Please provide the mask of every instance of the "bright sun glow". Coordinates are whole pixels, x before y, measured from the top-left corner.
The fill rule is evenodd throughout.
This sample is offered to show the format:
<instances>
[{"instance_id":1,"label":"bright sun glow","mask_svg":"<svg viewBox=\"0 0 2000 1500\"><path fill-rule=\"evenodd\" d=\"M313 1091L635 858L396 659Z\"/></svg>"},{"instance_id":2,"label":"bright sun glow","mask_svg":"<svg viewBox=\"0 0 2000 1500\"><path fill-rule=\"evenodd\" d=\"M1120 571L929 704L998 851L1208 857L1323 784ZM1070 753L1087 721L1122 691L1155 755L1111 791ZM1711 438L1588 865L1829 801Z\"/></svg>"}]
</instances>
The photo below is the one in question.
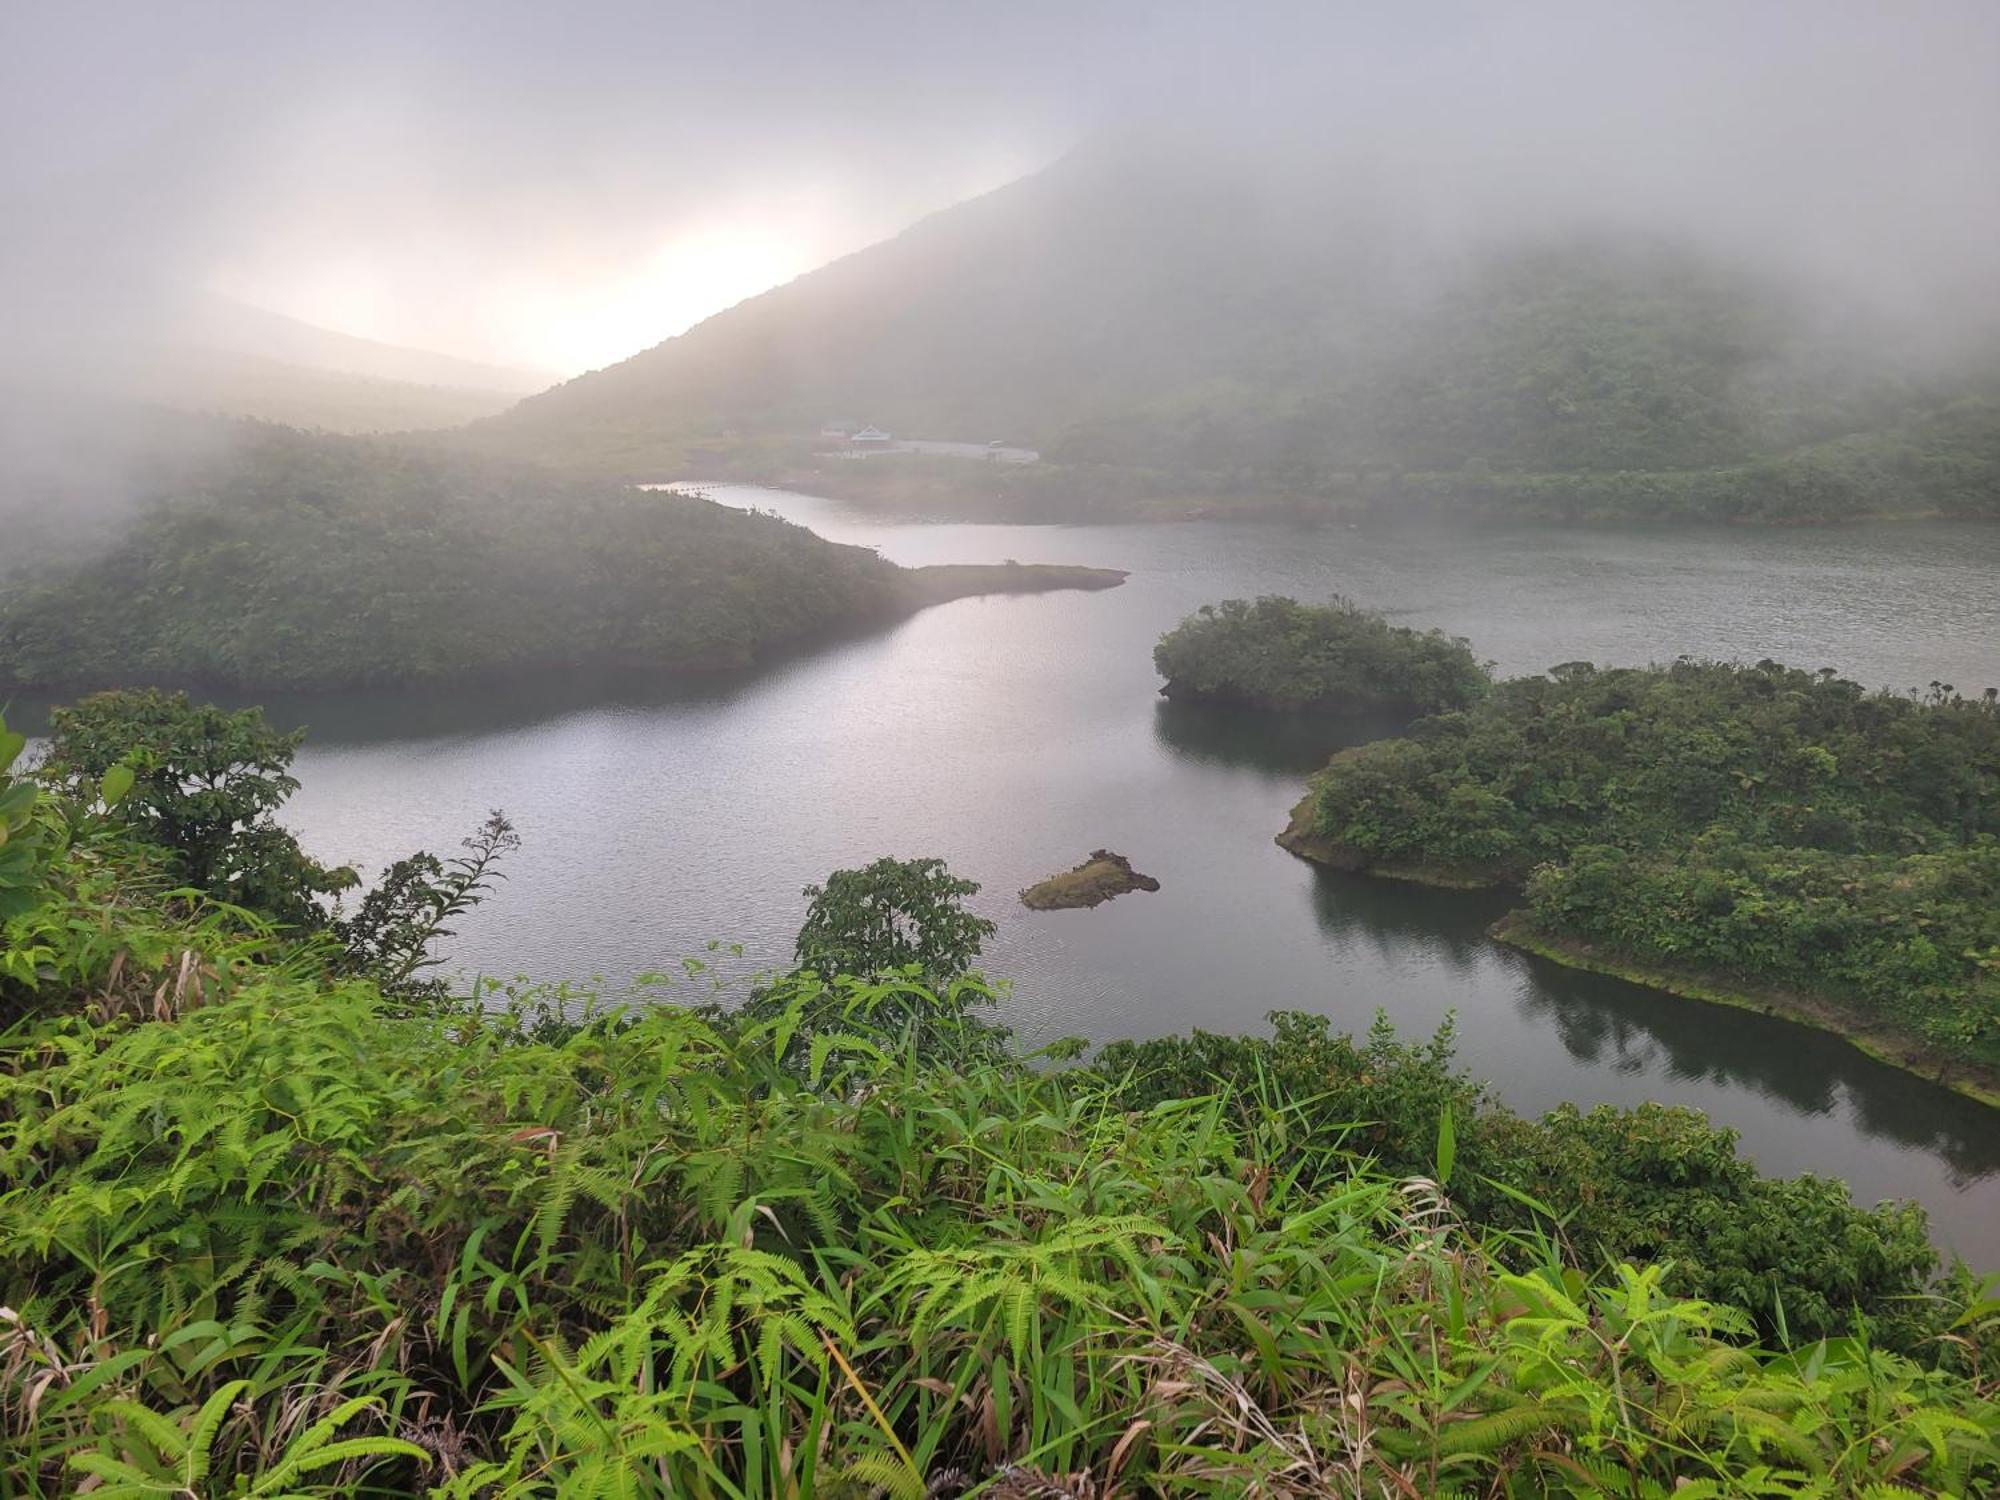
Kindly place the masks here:
<instances>
[{"instance_id":1,"label":"bright sun glow","mask_svg":"<svg viewBox=\"0 0 2000 1500\"><path fill-rule=\"evenodd\" d=\"M827 236L818 225L762 227L733 222L689 226L634 266L580 273L547 265L500 274L473 288L483 312L472 339L452 310L406 306L413 285L431 283L433 291L462 305L468 288L443 285L450 277L433 262L416 269L347 256L285 266L281 275L261 274L259 265L230 266L210 283L223 295L287 314L318 326L381 341L570 376L605 366L643 350L742 300L803 274L828 258Z\"/></svg>"},{"instance_id":2,"label":"bright sun glow","mask_svg":"<svg viewBox=\"0 0 2000 1500\"><path fill-rule=\"evenodd\" d=\"M450 235L412 230L400 240L330 236L301 223L214 269L208 284L225 296L349 335L567 378L618 362L732 306L883 238L939 204L978 195L1020 175L1034 163L1011 153L982 159L957 179L914 193L858 192L845 179L820 177L726 200L703 214L657 225L650 239L621 235L611 250L559 234L502 262Z\"/></svg>"},{"instance_id":3,"label":"bright sun glow","mask_svg":"<svg viewBox=\"0 0 2000 1500\"><path fill-rule=\"evenodd\" d=\"M699 227L677 237L629 275L582 284L520 286L505 300L508 343L519 349L521 361L568 374L601 367L681 332L716 312L807 271L824 258L815 245L800 237L738 224Z\"/></svg>"}]
</instances>

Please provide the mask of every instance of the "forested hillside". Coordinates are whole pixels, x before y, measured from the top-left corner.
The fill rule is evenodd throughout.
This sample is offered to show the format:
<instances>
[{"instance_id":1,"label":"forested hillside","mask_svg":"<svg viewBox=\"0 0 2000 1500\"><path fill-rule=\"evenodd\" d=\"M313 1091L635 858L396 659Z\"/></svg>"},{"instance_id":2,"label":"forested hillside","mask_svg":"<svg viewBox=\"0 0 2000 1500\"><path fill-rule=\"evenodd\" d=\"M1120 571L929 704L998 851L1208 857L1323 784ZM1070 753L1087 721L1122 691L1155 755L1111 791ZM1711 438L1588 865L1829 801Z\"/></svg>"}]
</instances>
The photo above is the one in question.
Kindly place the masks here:
<instances>
[{"instance_id":1,"label":"forested hillside","mask_svg":"<svg viewBox=\"0 0 2000 1500\"><path fill-rule=\"evenodd\" d=\"M275 427L240 423L212 456L191 466L169 491L138 503L104 546L69 565L15 577L0 602L0 658L14 683L120 685L158 680L276 687L438 680L568 663L702 670L746 665L765 649L858 622L887 609L897 570L866 549L834 546L795 526L680 495L559 481L533 471L445 457L408 444L310 435Z\"/></svg>"},{"instance_id":2,"label":"forested hillside","mask_svg":"<svg viewBox=\"0 0 2000 1500\"><path fill-rule=\"evenodd\" d=\"M693 469L767 473L808 462L818 424L834 416L875 422L905 436L1008 440L1040 447L1045 463L1002 474L937 463L924 476L934 492L976 494L985 510L1043 515L1178 496L1199 503L1388 510L1446 506L1555 517L1668 513L1805 518L1884 512L1992 513L2000 501L2000 361L1972 352L1918 358L1897 329L1852 306L1684 242L1625 233L1518 227L1441 249L1372 198L1343 205L1336 191L1205 158L1160 165L1102 147L923 222L900 236L740 305L620 365L568 382L471 431L480 445L649 477ZM902 479L875 463L839 466L842 489L894 486Z\"/></svg>"},{"instance_id":3,"label":"forested hillside","mask_svg":"<svg viewBox=\"0 0 2000 1500\"><path fill-rule=\"evenodd\" d=\"M139 444L97 469L58 464L8 494L10 551L0 592L0 687L194 683L268 688L473 679L560 665L679 673L745 667L772 650L853 630L966 594L1116 586L1117 571L1024 564L903 570L865 548L835 545L780 519L680 494L558 479L528 467L454 457L409 442L339 438L253 423L191 423L152 413Z\"/></svg>"},{"instance_id":4,"label":"forested hillside","mask_svg":"<svg viewBox=\"0 0 2000 1500\"><path fill-rule=\"evenodd\" d=\"M412 440L339 437L253 422L196 421L142 408L118 408L135 418L96 465L75 450L90 429L78 428L36 475L6 477L7 533L19 545L0 564L0 686L87 687L158 683L273 688L480 680L538 668L567 667L677 674L744 668L787 646L814 644L963 596L1117 587L1119 570L1013 562L898 568L868 548L834 544L773 515L727 507L691 495L560 477L534 467L458 455Z\"/></svg>"}]
</instances>

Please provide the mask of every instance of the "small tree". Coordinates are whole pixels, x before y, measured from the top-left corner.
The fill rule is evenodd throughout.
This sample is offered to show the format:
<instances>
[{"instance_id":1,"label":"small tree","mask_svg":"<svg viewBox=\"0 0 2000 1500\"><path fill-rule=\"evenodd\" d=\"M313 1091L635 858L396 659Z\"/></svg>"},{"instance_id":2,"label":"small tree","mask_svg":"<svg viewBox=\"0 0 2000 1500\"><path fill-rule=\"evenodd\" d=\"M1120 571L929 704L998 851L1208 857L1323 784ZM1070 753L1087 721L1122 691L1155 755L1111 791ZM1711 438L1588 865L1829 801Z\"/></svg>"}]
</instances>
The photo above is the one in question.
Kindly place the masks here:
<instances>
[{"instance_id":1,"label":"small tree","mask_svg":"<svg viewBox=\"0 0 2000 1500\"><path fill-rule=\"evenodd\" d=\"M953 876L939 858L900 860L884 857L861 869L833 871L824 885L804 888L811 905L794 947L797 965L829 979L846 974L866 979L915 968L920 982L941 990L967 973L997 924L965 909L964 900L980 890L978 883Z\"/></svg>"},{"instance_id":2,"label":"small tree","mask_svg":"<svg viewBox=\"0 0 2000 1500\"><path fill-rule=\"evenodd\" d=\"M953 876L940 859L881 859L862 869L835 871L823 885L805 888L811 905L796 942L797 971L752 993L737 1016L744 1024L772 1027L785 1066L817 1075L831 1057L846 1056L846 1037L896 1049L907 1047L923 1060L961 1067L999 1061L1008 1032L973 1014L995 1002L994 990L970 970L985 940L997 930L994 923L965 909L964 900L979 890L977 883Z\"/></svg>"},{"instance_id":3,"label":"small tree","mask_svg":"<svg viewBox=\"0 0 2000 1500\"><path fill-rule=\"evenodd\" d=\"M334 930L347 952L342 967L374 978L385 995L404 1002L437 1005L449 998L446 981L421 975L444 961L431 952L434 942L455 935L447 925L477 905L503 875L497 862L520 847L520 838L504 814L496 809L474 835L461 842L467 854L446 862L423 850L394 863L350 915L335 921Z\"/></svg>"},{"instance_id":4,"label":"small tree","mask_svg":"<svg viewBox=\"0 0 2000 1500\"><path fill-rule=\"evenodd\" d=\"M190 704L186 694L135 689L97 694L51 713L52 744L42 774L78 797L91 797L114 767L130 768L133 781L116 814L138 839L168 852L176 878L217 900L239 905L294 927L322 927L327 915L317 900L357 884L353 870L318 864L270 815L299 785L289 769L304 734L278 732L257 708L236 711Z\"/></svg>"}]
</instances>

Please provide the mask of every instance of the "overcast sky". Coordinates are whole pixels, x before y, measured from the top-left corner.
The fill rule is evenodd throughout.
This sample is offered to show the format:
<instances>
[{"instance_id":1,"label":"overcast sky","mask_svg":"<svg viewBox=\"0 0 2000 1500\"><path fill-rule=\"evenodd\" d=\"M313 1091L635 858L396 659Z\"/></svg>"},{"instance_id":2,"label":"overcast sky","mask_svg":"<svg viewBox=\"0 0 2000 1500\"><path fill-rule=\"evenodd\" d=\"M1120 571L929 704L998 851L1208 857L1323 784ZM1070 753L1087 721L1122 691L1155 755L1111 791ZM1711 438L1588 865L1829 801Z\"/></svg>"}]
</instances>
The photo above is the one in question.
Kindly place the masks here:
<instances>
[{"instance_id":1,"label":"overcast sky","mask_svg":"<svg viewBox=\"0 0 2000 1500\"><path fill-rule=\"evenodd\" d=\"M1266 131L1424 164L1455 193L1641 202L1691 217L1722 203L1746 236L1792 235L1802 250L1892 266L1915 245L1948 277L1991 260L2000 153L2000 0L1737 0L1721 3L1372 4L855 3L509 3L7 0L0 4L0 203L6 204L8 292L47 306L136 307L198 287L356 334L566 374L616 360L738 300L1040 165L1097 131Z\"/></svg>"}]
</instances>

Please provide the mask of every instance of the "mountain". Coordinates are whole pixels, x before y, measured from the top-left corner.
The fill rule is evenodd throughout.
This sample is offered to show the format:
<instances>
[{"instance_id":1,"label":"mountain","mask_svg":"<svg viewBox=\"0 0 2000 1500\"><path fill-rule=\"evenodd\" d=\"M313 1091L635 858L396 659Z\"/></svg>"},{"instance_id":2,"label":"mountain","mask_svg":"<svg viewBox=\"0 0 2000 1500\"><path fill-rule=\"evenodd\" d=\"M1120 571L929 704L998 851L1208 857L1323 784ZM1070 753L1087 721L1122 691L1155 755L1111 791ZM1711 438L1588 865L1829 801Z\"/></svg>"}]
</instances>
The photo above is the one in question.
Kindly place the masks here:
<instances>
[{"instance_id":1,"label":"mountain","mask_svg":"<svg viewBox=\"0 0 2000 1500\"><path fill-rule=\"evenodd\" d=\"M1109 193L1096 162L1075 160L933 216L897 237L754 298L614 367L580 377L532 399L491 427L497 437L565 443L576 437L646 444L725 433L814 431L827 418L850 416L921 436L1048 441L1072 422L1200 381L1265 341L1255 302L1265 289L1246 285L1232 218L1252 207L1216 201L1201 184L1158 173Z\"/></svg>"},{"instance_id":2,"label":"mountain","mask_svg":"<svg viewBox=\"0 0 2000 1500\"><path fill-rule=\"evenodd\" d=\"M511 392L488 388L418 384L295 363L204 345L129 345L94 361L94 389L186 412L250 418L338 433L361 434L434 429L461 425L505 411L519 398Z\"/></svg>"},{"instance_id":3,"label":"mountain","mask_svg":"<svg viewBox=\"0 0 2000 1500\"><path fill-rule=\"evenodd\" d=\"M1195 153L1167 162L1111 149L1086 151L736 307L623 363L559 385L468 431L478 446L624 473L747 472L809 462L820 423L838 417L875 423L907 437L1006 441L1041 448L1046 462L1001 475L996 466L900 459L821 470L836 488L889 487L919 474L924 491L976 490L992 508L1071 507L1108 495L1176 494L1293 505L1410 504L1504 493L1503 504L1556 510L1979 509L2000 491L1999 365L1925 363L1856 307L1803 291L1796 282L1684 240L1568 222L1439 235L1395 191L1345 191L1339 179L1297 178ZM1895 497L1882 487L1900 466L1909 473ZM1632 476L1683 476L1634 487Z\"/></svg>"}]
</instances>

